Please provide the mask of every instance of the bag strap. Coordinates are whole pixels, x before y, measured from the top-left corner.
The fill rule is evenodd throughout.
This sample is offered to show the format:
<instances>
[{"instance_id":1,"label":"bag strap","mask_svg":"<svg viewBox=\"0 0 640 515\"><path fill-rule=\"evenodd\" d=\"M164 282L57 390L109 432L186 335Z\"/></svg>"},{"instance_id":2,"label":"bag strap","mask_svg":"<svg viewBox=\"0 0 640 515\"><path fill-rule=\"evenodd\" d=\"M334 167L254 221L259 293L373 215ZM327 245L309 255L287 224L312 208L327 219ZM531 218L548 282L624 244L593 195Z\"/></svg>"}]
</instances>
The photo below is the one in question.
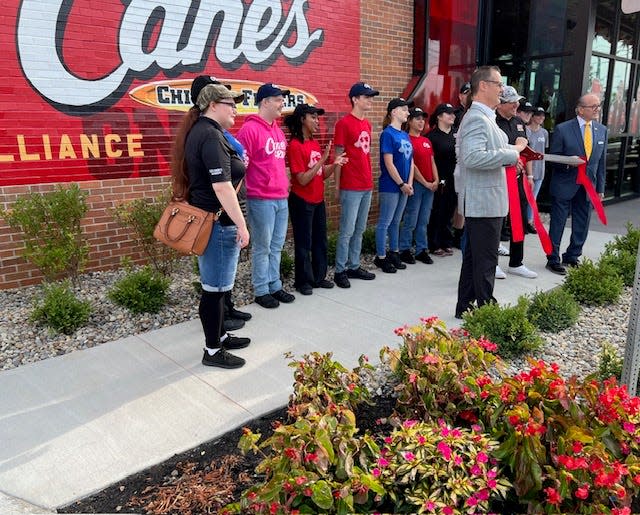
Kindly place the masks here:
<instances>
[{"instance_id":1,"label":"bag strap","mask_svg":"<svg viewBox=\"0 0 640 515\"><path fill-rule=\"evenodd\" d=\"M217 220L224 212L224 208L221 206L219 210L215 213L215 220ZM238 194L241 188L244 181L244 178L239 181L239 182L235 189L236 195Z\"/></svg>"}]
</instances>

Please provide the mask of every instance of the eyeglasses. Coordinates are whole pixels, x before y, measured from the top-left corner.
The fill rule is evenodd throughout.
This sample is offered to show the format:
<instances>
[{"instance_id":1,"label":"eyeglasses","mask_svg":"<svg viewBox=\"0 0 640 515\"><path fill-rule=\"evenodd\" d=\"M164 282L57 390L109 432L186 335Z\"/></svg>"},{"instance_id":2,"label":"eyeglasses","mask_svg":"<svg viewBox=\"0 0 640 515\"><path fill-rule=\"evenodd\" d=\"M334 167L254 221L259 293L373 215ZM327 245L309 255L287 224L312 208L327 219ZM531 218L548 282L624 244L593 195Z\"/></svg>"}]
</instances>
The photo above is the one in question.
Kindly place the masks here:
<instances>
[{"instance_id":1,"label":"eyeglasses","mask_svg":"<svg viewBox=\"0 0 640 515\"><path fill-rule=\"evenodd\" d=\"M500 88L504 88L505 86L505 84L500 81L490 80L484 80L484 82L486 82L498 85Z\"/></svg>"},{"instance_id":2,"label":"eyeglasses","mask_svg":"<svg viewBox=\"0 0 640 515\"><path fill-rule=\"evenodd\" d=\"M237 105L235 103L227 102L218 102L219 104L223 104L232 107L232 108L237 110Z\"/></svg>"},{"instance_id":3,"label":"eyeglasses","mask_svg":"<svg viewBox=\"0 0 640 515\"><path fill-rule=\"evenodd\" d=\"M598 110L602 107L601 106L600 104L596 104L592 105L582 105L579 107L583 108L586 108L594 110Z\"/></svg>"}]
</instances>

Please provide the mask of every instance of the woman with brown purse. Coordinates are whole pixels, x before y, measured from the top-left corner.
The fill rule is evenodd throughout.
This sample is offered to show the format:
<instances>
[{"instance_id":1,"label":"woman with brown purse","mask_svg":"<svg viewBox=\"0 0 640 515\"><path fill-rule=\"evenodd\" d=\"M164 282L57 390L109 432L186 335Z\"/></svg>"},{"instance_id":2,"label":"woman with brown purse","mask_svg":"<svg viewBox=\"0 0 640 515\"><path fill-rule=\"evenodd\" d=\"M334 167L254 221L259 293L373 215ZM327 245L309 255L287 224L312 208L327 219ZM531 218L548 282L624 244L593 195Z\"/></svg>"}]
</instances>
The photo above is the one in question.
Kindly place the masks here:
<instances>
[{"instance_id":1,"label":"woman with brown purse","mask_svg":"<svg viewBox=\"0 0 640 515\"><path fill-rule=\"evenodd\" d=\"M225 333L223 329L225 293L231 290L234 284L240 249L249 244L249 232L237 198L236 188L244 178L245 166L242 159L228 142L223 131L233 126L237 112L236 104L244 100L244 95L233 92L210 77L202 75L193 80L191 94L194 105L184 117L176 135L172 155L172 181L174 197L185 199L192 205L213 213L222 212L214 226L205 252L198 258L202 291L199 307L199 314L205 337L206 346L202 360L203 365L237 369L245 364L245 360L227 351L248 347L250 338L241 338Z\"/></svg>"}]
</instances>

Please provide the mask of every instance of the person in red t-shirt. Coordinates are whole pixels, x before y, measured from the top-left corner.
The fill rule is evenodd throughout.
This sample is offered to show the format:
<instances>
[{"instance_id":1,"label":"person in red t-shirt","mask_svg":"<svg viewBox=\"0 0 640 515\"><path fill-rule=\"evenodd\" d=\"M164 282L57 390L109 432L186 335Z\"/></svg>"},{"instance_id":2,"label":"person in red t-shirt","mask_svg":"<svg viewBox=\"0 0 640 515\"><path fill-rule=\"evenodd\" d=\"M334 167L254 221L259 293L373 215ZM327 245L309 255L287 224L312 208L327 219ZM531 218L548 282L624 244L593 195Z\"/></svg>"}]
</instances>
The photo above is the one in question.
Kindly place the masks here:
<instances>
[{"instance_id":1,"label":"person in red t-shirt","mask_svg":"<svg viewBox=\"0 0 640 515\"><path fill-rule=\"evenodd\" d=\"M434 195L439 183L438 174L434 159L431 142L421 134L425 126L425 120L427 113L417 107L410 110L407 124L409 136L414 150L414 179L413 184L414 194L408 198L402 222L399 240L400 259L406 263L413 264L418 260L426 264L432 264L433 260L429 255L428 248L427 227L431 211ZM412 253L411 249L414 239L416 243L416 255Z\"/></svg>"},{"instance_id":2,"label":"person in red t-shirt","mask_svg":"<svg viewBox=\"0 0 640 515\"><path fill-rule=\"evenodd\" d=\"M350 288L349 278L368 280L375 279L375 274L366 270L360 266L360 256L362 244L362 238L366 225L372 196L373 180L370 152L371 144L371 124L364 116L373 106L373 98L380 93L364 82L359 82L350 87L349 96L352 107L351 113L339 120L335 127L334 140L337 154L345 152L348 159L344 166L337 166L335 172L337 198L341 205L341 214L338 239L336 247L336 263L334 280L338 287Z\"/></svg>"},{"instance_id":3,"label":"person in red t-shirt","mask_svg":"<svg viewBox=\"0 0 640 515\"><path fill-rule=\"evenodd\" d=\"M331 142L329 142L322 153L318 142L313 136L319 129L319 116L324 114L326 110L306 104L298 104L291 115L287 116L284 121L290 132L291 137L287 150L287 154L292 180L288 203L294 238L295 266L295 277L294 286L302 295L311 295L313 287L332 288L334 283L326 279L327 267L327 232L326 211L324 199L324 181L333 174L336 165L344 165L347 161L345 153L337 155L332 165L324 166L330 154Z\"/></svg>"}]
</instances>

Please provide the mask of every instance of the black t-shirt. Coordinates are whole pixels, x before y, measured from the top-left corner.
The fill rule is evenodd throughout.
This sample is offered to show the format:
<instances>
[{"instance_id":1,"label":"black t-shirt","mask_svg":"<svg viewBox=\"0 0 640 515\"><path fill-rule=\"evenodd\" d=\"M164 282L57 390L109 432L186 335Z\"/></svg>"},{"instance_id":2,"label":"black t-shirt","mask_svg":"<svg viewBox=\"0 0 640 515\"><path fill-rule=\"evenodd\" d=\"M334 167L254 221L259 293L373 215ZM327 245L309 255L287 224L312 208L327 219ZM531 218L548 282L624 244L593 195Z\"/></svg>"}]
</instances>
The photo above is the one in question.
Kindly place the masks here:
<instances>
[{"instance_id":1,"label":"black t-shirt","mask_svg":"<svg viewBox=\"0 0 640 515\"><path fill-rule=\"evenodd\" d=\"M523 120L519 117L515 116L508 120L501 116L500 114L496 113L496 122L500 129L507 134L509 144L514 145L517 137L522 137L526 138L526 126Z\"/></svg>"},{"instance_id":2,"label":"black t-shirt","mask_svg":"<svg viewBox=\"0 0 640 515\"><path fill-rule=\"evenodd\" d=\"M220 126L216 121L201 115L187 136L185 144L185 153L189 177L189 188L188 203L210 212L216 212L220 209L221 205L213 189L212 183L231 181L234 187L245 177L245 166L241 157L226 139ZM222 213L219 222L223 225L234 225L226 213Z\"/></svg>"},{"instance_id":3,"label":"black t-shirt","mask_svg":"<svg viewBox=\"0 0 640 515\"><path fill-rule=\"evenodd\" d=\"M434 158L438 172L439 180L446 180L446 183L452 184L454 170L456 165L455 144L455 138L453 128L448 134L436 127L425 136L432 142Z\"/></svg>"}]
</instances>

